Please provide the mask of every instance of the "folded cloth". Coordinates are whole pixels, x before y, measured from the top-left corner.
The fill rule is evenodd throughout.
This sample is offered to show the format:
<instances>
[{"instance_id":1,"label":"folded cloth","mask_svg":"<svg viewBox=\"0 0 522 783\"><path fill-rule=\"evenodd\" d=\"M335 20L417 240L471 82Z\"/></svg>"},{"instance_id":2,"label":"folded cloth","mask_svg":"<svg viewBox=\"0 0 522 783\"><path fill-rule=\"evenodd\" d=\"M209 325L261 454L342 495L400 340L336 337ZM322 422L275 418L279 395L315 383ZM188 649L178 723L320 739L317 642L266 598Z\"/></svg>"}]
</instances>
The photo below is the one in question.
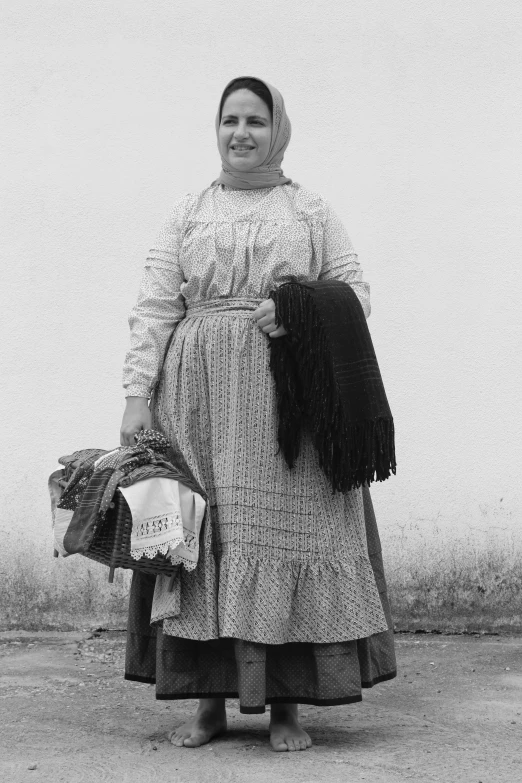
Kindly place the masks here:
<instances>
[{"instance_id":1,"label":"folded cloth","mask_svg":"<svg viewBox=\"0 0 522 783\"><path fill-rule=\"evenodd\" d=\"M74 511L63 541L64 547L69 554L87 554L91 546L97 528L104 518L120 479L124 475L121 471L109 468L94 472L84 490Z\"/></svg>"},{"instance_id":2,"label":"folded cloth","mask_svg":"<svg viewBox=\"0 0 522 783\"><path fill-rule=\"evenodd\" d=\"M131 555L136 561L142 557L153 558L159 553L166 555L174 565L183 564L187 570L192 570L196 567L199 553L199 535L206 505L202 496L173 478L157 477L141 480L127 487L119 486L118 490L124 496L132 514Z\"/></svg>"},{"instance_id":3,"label":"folded cloth","mask_svg":"<svg viewBox=\"0 0 522 783\"><path fill-rule=\"evenodd\" d=\"M377 480L382 481L396 471L393 421L363 309L350 284L335 280L298 282L296 278L292 279L269 294L276 306L276 324L285 326L287 335L270 341L270 366L276 388L278 415L278 443L288 465L292 467L299 454L302 433L305 428L310 432L317 451L320 465L335 490L344 492Z\"/></svg>"},{"instance_id":4,"label":"folded cloth","mask_svg":"<svg viewBox=\"0 0 522 783\"><path fill-rule=\"evenodd\" d=\"M84 449L59 458L58 462L64 466L63 473L63 490L59 502L59 507L63 509L69 509L73 511L76 509L95 469L95 465L99 457L107 453L102 449Z\"/></svg>"}]
</instances>

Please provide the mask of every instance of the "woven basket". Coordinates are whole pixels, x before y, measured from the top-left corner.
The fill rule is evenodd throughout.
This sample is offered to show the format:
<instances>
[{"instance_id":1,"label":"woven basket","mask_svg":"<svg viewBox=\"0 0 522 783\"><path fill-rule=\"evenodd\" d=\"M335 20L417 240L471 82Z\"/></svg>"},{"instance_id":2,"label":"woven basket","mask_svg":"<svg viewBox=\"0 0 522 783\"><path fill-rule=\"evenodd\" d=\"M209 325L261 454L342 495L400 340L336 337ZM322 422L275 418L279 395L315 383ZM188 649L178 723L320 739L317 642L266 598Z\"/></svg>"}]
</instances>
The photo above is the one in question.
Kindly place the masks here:
<instances>
[{"instance_id":1,"label":"woven basket","mask_svg":"<svg viewBox=\"0 0 522 783\"><path fill-rule=\"evenodd\" d=\"M153 558L142 557L138 560L131 557L130 550L132 523L132 516L128 505L123 495L119 492L114 495L114 500L104 519L97 526L90 546L83 554L87 557L110 567L109 582L113 582L114 568L126 568L140 571L148 574L174 576L180 568L174 564L164 555L158 554Z\"/></svg>"}]
</instances>

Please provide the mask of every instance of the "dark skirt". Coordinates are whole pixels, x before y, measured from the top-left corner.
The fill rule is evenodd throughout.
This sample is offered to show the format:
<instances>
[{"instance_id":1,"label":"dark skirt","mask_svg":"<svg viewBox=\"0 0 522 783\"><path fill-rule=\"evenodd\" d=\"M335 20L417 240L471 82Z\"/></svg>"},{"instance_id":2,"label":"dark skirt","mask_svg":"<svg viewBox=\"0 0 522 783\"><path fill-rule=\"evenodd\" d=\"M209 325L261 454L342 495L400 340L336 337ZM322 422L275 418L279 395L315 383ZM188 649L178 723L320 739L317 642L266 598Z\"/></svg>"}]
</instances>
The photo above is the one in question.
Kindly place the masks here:
<instances>
[{"instance_id":1,"label":"dark skirt","mask_svg":"<svg viewBox=\"0 0 522 783\"><path fill-rule=\"evenodd\" d=\"M361 690L397 676L392 625L378 532L369 489L363 488L365 519L369 556L389 630L365 638L329 644L291 643L276 645L255 643L231 638L200 641L170 636L150 624L155 577L137 572L133 576L130 597L126 655L125 679L148 683L156 683L156 699L239 698L241 713L264 713L266 703L295 703L329 706L362 701Z\"/></svg>"}]
</instances>

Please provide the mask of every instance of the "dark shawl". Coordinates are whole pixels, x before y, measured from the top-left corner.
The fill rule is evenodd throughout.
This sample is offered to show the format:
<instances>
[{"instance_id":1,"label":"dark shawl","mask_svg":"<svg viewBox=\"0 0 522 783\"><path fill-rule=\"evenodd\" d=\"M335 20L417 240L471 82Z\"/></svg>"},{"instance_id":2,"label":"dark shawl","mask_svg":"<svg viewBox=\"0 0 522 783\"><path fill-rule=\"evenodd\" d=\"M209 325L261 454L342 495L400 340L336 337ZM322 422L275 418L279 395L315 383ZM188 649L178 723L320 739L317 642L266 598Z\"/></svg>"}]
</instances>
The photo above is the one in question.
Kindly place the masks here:
<instances>
[{"instance_id":1,"label":"dark shawl","mask_svg":"<svg viewBox=\"0 0 522 783\"><path fill-rule=\"evenodd\" d=\"M276 388L278 415L278 443L288 465L292 467L299 454L303 429L308 430L317 451L320 465L335 490L345 492L376 480L383 481L396 471L393 418L389 407L365 315L357 296L349 284L337 280L300 282L293 278L269 294L276 304L276 323L285 327L287 336L270 339L270 365Z\"/></svg>"}]
</instances>

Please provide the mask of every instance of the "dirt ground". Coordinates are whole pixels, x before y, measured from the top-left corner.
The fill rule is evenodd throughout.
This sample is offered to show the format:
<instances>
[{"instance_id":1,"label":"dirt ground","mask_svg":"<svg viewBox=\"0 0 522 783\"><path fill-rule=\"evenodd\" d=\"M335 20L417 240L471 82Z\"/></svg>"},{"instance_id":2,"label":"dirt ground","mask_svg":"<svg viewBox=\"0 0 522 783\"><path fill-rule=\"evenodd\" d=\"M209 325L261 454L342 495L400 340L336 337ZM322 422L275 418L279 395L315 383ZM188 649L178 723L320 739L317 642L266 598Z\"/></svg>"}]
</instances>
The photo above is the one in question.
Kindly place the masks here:
<instances>
[{"instance_id":1,"label":"dirt ground","mask_svg":"<svg viewBox=\"0 0 522 783\"><path fill-rule=\"evenodd\" d=\"M315 743L309 751L274 754L268 745L267 716L241 716L235 701L229 701L230 733L199 749L176 748L167 741L167 732L192 714L194 701L155 701L153 686L123 681L124 634L120 632L87 633L10 632L0 633L0 780L9 783L36 781L74 783L88 781L176 783L294 783L338 782L397 783L404 781L478 783L522 783L522 637L411 635L396 635L399 669L398 679L364 692L363 703L342 707L300 707L302 721Z\"/></svg>"}]
</instances>

